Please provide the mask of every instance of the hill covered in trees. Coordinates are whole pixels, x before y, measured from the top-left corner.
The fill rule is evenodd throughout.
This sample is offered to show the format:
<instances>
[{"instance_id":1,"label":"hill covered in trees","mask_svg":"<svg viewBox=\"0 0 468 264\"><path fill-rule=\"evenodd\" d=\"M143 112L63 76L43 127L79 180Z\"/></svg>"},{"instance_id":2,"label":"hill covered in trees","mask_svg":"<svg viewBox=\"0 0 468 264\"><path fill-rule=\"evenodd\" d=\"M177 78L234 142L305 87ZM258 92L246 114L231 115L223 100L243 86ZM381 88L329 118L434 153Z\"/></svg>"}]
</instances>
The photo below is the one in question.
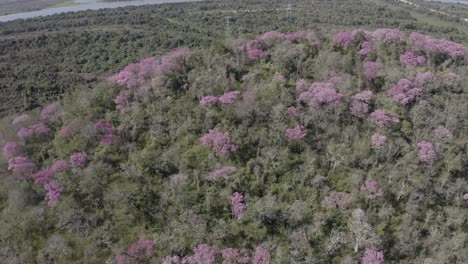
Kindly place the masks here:
<instances>
[{"instance_id":1,"label":"hill covered in trees","mask_svg":"<svg viewBox=\"0 0 468 264\"><path fill-rule=\"evenodd\" d=\"M334 33L305 31L282 33L274 30L251 38L232 40L213 48L179 47L167 53L124 66L104 78L91 89L76 90L38 110L18 113L2 120L3 156L0 168L0 263L256 263L466 263L468 196L467 114L468 98L466 49L462 44L417 32L406 33L397 29L381 28L372 31L356 30Z\"/></svg>"},{"instance_id":2,"label":"hill covered in trees","mask_svg":"<svg viewBox=\"0 0 468 264\"><path fill-rule=\"evenodd\" d=\"M287 1L267 0L251 0L233 1L223 0L191 3L168 4L60 14L54 16L0 23L0 117L16 112L34 109L45 105L76 89L88 89L93 87L104 78L130 63L134 63L146 57L157 56L181 46L192 48L203 47L222 53L224 43L237 39L249 39L268 31L294 32L299 31L313 31L320 35L358 29L374 30L378 28L397 28L408 33L415 31L468 45L468 24L458 19L465 9L461 6L439 10L455 16L445 16L429 11L424 7L417 8L388 0L359 0L355 1L335 0L320 1L302 0L292 1L291 13L286 11Z\"/></svg>"}]
</instances>

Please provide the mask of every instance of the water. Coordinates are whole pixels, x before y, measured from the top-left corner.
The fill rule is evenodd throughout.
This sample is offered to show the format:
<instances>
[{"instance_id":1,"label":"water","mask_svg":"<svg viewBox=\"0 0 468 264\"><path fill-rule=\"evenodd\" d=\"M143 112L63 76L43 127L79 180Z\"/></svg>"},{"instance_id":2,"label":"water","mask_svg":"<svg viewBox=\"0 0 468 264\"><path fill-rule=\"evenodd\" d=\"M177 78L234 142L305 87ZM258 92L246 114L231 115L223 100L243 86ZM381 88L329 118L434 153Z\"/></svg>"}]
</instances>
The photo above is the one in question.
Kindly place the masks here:
<instances>
[{"instance_id":1,"label":"water","mask_svg":"<svg viewBox=\"0 0 468 264\"><path fill-rule=\"evenodd\" d=\"M40 10L31 11L12 14L0 16L0 22L5 22L14 20L19 19L24 19L37 17L44 16L48 16L60 13L69 12L74 12L86 10L95 10L107 8L115 8L129 6L137 6L154 4L186 2L201 1L199 0L141 0L129 1L107 2L99 2L96 0L74 0L78 4L71 6L60 7L54 8L48 8Z\"/></svg>"}]
</instances>

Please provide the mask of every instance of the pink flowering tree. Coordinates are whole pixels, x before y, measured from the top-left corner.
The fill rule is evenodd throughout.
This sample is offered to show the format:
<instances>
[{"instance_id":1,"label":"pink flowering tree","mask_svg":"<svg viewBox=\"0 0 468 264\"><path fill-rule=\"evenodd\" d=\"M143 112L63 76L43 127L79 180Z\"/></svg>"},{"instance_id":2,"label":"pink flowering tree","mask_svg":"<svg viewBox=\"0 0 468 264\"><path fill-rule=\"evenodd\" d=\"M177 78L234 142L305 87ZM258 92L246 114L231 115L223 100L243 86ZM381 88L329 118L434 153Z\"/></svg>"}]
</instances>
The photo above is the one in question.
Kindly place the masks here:
<instances>
[{"instance_id":1,"label":"pink flowering tree","mask_svg":"<svg viewBox=\"0 0 468 264\"><path fill-rule=\"evenodd\" d=\"M414 101L418 97L422 95L422 89L407 79L401 79L398 83L393 86L389 91L389 95L396 101L402 105L406 105Z\"/></svg>"},{"instance_id":2,"label":"pink flowering tree","mask_svg":"<svg viewBox=\"0 0 468 264\"><path fill-rule=\"evenodd\" d=\"M56 204L61 198L63 190L63 188L58 185L55 181L51 181L44 184L44 189L47 191L46 198L47 201L49 206L52 206Z\"/></svg>"},{"instance_id":3,"label":"pink flowering tree","mask_svg":"<svg viewBox=\"0 0 468 264\"><path fill-rule=\"evenodd\" d=\"M273 81L280 83L286 83L287 81L286 77L279 73L276 73L273 77Z\"/></svg>"},{"instance_id":4,"label":"pink flowering tree","mask_svg":"<svg viewBox=\"0 0 468 264\"><path fill-rule=\"evenodd\" d=\"M70 162L72 166L80 168L84 168L84 167L86 164L88 156L87 155L85 152L75 152L77 153L73 153L70 157Z\"/></svg>"},{"instance_id":5,"label":"pink flowering tree","mask_svg":"<svg viewBox=\"0 0 468 264\"><path fill-rule=\"evenodd\" d=\"M137 241L128 248L127 253L130 256L140 261L150 258L155 255L155 245L153 241L151 240L146 239L144 235L141 235L139 240Z\"/></svg>"},{"instance_id":6,"label":"pink flowering tree","mask_svg":"<svg viewBox=\"0 0 468 264\"><path fill-rule=\"evenodd\" d=\"M304 79L301 79L296 82L296 87L301 90L307 90L309 89L311 85L308 81Z\"/></svg>"},{"instance_id":7,"label":"pink flowering tree","mask_svg":"<svg viewBox=\"0 0 468 264\"><path fill-rule=\"evenodd\" d=\"M349 109L352 115L362 118L366 116L366 115L369 111L369 106L374 98L375 98L374 94L370 91L364 91L362 92L357 94L353 96L352 95L352 99L351 104Z\"/></svg>"},{"instance_id":8,"label":"pink flowering tree","mask_svg":"<svg viewBox=\"0 0 468 264\"><path fill-rule=\"evenodd\" d=\"M269 264L270 262L270 254L268 250L261 246L257 246L255 250L253 262L255 264Z\"/></svg>"},{"instance_id":9,"label":"pink flowering tree","mask_svg":"<svg viewBox=\"0 0 468 264\"><path fill-rule=\"evenodd\" d=\"M377 149L382 148L382 146L386 143L387 139L387 137L378 133L374 133L371 137L371 144L373 148Z\"/></svg>"},{"instance_id":10,"label":"pink flowering tree","mask_svg":"<svg viewBox=\"0 0 468 264\"><path fill-rule=\"evenodd\" d=\"M52 103L43 108L41 112L40 113L39 118L41 121L45 121L54 122L58 121L59 117L60 117L61 111L60 107L58 103Z\"/></svg>"},{"instance_id":11,"label":"pink flowering tree","mask_svg":"<svg viewBox=\"0 0 468 264\"><path fill-rule=\"evenodd\" d=\"M367 41L365 41L361 44L361 48L358 53L362 56L367 56L373 52L374 48L374 47L371 42Z\"/></svg>"},{"instance_id":12,"label":"pink flowering tree","mask_svg":"<svg viewBox=\"0 0 468 264\"><path fill-rule=\"evenodd\" d=\"M232 214L233 214L235 218L240 219L242 218L246 209L246 205L244 201L244 197L242 193L238 192L234 192L231 197L232 207Z\"/></svg>"},{"instance_id":13,"label":"pink flowering tree","mask_svg":"<svg viewBox=\"0 0 468 264\"><path fill-rule=\"evenodd\" d=\"M95 127L98 132L100 135L100 143L103 144L112 144L116 142L117 138L114 133L115 133L115 129L111 123L103 120L102 120L95 122Z\"/></svg>"},{"instance_id":14,"label":"pink flowering tree","mask_svg":"<svg viewBox=\"0 0 468 264\"><path fill-rule=\"evenodd\" d=\"M407 51L406 52L400 55L400 62L406 65L414 67L424 65L426 62L426 60L424 56L418 56L413 53L414 52Z\"/></svg>"},{"instance_id":15,"label":"pink flowering tree","mask_svg":"<svg viewBox=\"0 0 468 264\"><path fill-rule=\"evenodd\" d=\"M299 113L296 107L292 106L290 106L289 108L288 106L287 112L289 116L295 118L299 117Z\"/></svg>"},{"instance_id":16,"label":"pink flowering tree","mask_svg":"<svg viewBox=\"0 0 468 264\"><path fill-rule=\"evenodd\" d=\"M365 76L368 80L372 80L376 78L378 72L381 67L381 64L377 62L371 61L365 61L363 65L364 69L364 74Z\"/></svg>"},{"instance_id":17,"label":"pink flowering tree","mask_svg":"<svg viewBox=\"0 0 468 264\"><path fill-rule=\"evenodd\" d=\"M215 246L211 246L207 244L201 244L196 247L193 250L194 253L193 258L195 261L195 263L199 263L214 264L216 263L216 255L217 255L219 251L217 247Z\"/></svg>"},{"instance_id":18,"label":"pink flowering tree","mask_svg":"<svg viewBox=\"0 0 468 264\"><path fill-rule=\"evenodd\" d=\"M302 140L306 135L307 134L304 127L300 125L295 126L297 127L286 129L286 135L289 141L290 140Z\"/></svg>"},{"instance_id":19,"label":"pink flowering tree","mask_svg":"<svg viewBox=\"0 0 468 264\"><path fill-rule=\"evenodd\" d=\"M231 104L236 101L239 95L240 95L240 91L233 91L226 93L219 97L219 102L222 104Z\"/></svg>"},{"instance_id":20,"label":"pink flowering tree","mask_svg":"<svg viewBox=\"0 0 468 264\"><path fill-rule=\"evenodd\" d=\"M437 79L435 75L431 72L429 71L427 72L417 73L416 77L414 82L416 86L421 87L427 83L435 81Z\"/></svg>"},{"instance_id":21,"label":"pink flowering tree","mask_svg":"<svg viewBox=\"0 0 468 264\"><path fill-rule=\"evenodd\" d=\"M70 138L72 133L72 128L68 125L66 125L62 127L58 133L61 138L66 139Z\"/></svg>"},{"instance_id":22,"label":"pink flowering tree","mask_svg":"<svg viewBox=\"0 0 468 264\"><path fill-rule=\"evenodd\" d=\"M199 102L200 105L210 105L210 104L212 105L218 103L219 101L218 97L214 96L204 96L204 98L203 96Z\"/></svg>"},{"instance_id":23,"label":"pink flowering tree","mask_svg":"<svg viewBox=\"0 0 468 264\"><path fill-rule=\"evenodd\" d=\"M172 72L176 72L180 71L185 60L191 55L191 51L186 48L180 48L165 55L159 59L154 57L145 59L137 63L128 65L120 72L110 78L110 80L115 82L120 85L130 89L140 86L144 82L158 75L164 75Z\"/></svg>"},{"instance_id":24,"label":"pink flowering tree","mask_svg":"<svg viewBox=\"0 0 468 264\"><path fill-rule=\"evenodd\" d=\"M401 42L405 41L406 38L405 33L397 29L380 28L370 33L370 36L376 41L380 41L386 44L398 43Z\"/></svg>"},{"instance_id":25,"label":"pink flowering tree","mask_svg":"<svg viewBox=\"0 0 468 264\"><path fill-rule=\"evenodd\" d=\"M379 109L371 113L371 121L375 124L380 127L389 126L397 124L400 122L397 116L389 114L387 114L382 110Z\"/></svg>"},{"instance_id":26,"label":"pink flowering tree","mask_svg":"<svg viewBox=\"0 0 468 264\"><path fill-rule=\"evenodd\" d=\"M15 173L18 173L24 176L30 176L33 170L36 166L35 165L31 160L26 157L18 156L20 157L16 157L9 159L8 164L8 170Z\"/></svg>"},{"instance_id":27,"label":"pink flowering tree","mask_svg":"<svg viewBox=\"0 0 468 264\"><path fill-rule=\"evenodd\" d=\"M371 249L366 249L365 253L362 259L362 264L382 264L384 261L384 256L382 251L378 251Z\"/></svg>"},{"instance_id":28,"label":"pink flowering tree","mask_svg":"<svg viewBox=\"0 0 468 264\"><path fill-rule=\"evenodd\" d=\"M70 165L68 161L64 160L57 160L51 165L50 170L53 174L58 173L66 171L70 168Z\"/></svg>"},{"instance_id":29,"label":"pink flowering tree","mask_svg":"<svg viewBox=\"0 0 468 264\"><path fill-rule=\"evenodd\" d=\"M410 34L409 38L413 46L413 50L420 51L424 51L427 53L434 55L439 55L448 56L454 59L463 59L465 54L464 53L465 49L463 45L443 39L436 39L432 37L421 34L417 32L414 32Z\"/></svg>"},{"instance_id":30,"label":"pink flowering tree","mask_svg":"<svg viewBox=\"0 0 468 264\"><path fill-rule=\"evenodd\" d=\"M356 34L353 32L340 32L336 34L333 39L333 42L340 45L344 47L350 47L354 45L355 43L355 38Z\"/></svg>"},{"instance_id":31,"label":"pink flowering tree","mask_svg":"<svg viewBox=\"0 0 468 264\"><path fill-rule=\"evenodd\" d=\"M437 159L437 157L435 149L433 144L429 142L425 141L422 141L417 144L418 148L418 157L420 161L427 163L431 163Z\"/></svg>"},{"instance_id":32,"label":"pink flowering tree","mask_svg":"<svg viewBox=\"0 0 468 264\"><path fill-rule=\"evenodd\" d=\"M383 196L383 192L378 182L373 180L366 180L362 186L361 185L361 190L366 193L367 193L367 197L370 199L374 199L379 196Z\"/></svg>"},{"instance_id":33,"label":"pink flowering tree","mask_svg":"<svg viewBox=\"0 0 468 264\"><path fill-rule=\"evenodd\" d=\"M207 146L211 148L215 153L215 154L219 156L223 156L228 153L235 152L237 151L237 146L233 144L231 144L230 139L229 133L227 132L223 132L216 128L214 129L210 129L208 133L204 135L201 139L202 144Z\"/></svg>"},{"instance_id":34,"label":"pink flowering tree","mask_svg":"<svg viewBox=\"0 0 468 264\"><path fill-rule=\"evenodd\" d=\"M22 128L17 132L17 136L22 139L25 140L30 139L34 137L35 138L46 137L50 135L51 129L43 123L39 123L30 126L26 128Z\"/></svg>"},{"instance_id":35,"label":"pink flowering tree","mask_svg":"<svg viewBox=\"0 0 468 264\"><path fill-rule=\"evenodd\" d=\"M4 145L3 150L3 155L6 159L10 159L17 155L20 151L21 151L22 147L21 145L15 142L8 142Z\"/></svg>"},{"instance_id":36,"label":"pink flowering tree","mask_svg":"<svg viewBox=\"0 0 468 264\"><path fill-rule=\"evenodd\" d=\"M334 83L330 82L317 82L312 84L308 90L300 94L298 100L306 103L312 108L316 109L322 106L333 105L341 101L343 94L337 93L336 88Z\"/></svg>"}]
</instances>

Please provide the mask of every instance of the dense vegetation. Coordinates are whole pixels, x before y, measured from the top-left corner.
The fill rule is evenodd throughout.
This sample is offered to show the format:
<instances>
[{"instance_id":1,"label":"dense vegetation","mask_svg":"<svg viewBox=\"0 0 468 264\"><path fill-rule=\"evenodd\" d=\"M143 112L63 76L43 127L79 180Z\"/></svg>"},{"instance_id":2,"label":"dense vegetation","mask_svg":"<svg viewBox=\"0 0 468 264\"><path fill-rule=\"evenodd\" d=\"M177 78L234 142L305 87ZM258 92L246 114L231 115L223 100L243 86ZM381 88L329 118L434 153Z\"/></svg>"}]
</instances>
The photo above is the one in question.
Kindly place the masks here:
<instances>
[{"instance_id":1,"label":"dense vegetation","mask_svg":"<svg viewBox=\"0 0 468 264\"><path fill-rule=\"evenodd\" d=\"M60 97L71 90L91 88L103 78L129 64L146 57L158 55L180 46L209 48L221 53L224 42L239 38L250 38L267 31L276 30L286 32L305 30L312 30L320 34L358 28L371 29L379 27L396 28L409 32L414 30L438 37L442 37L464 44L468 43L468 28L466 23L429 12L423 13L418 9L386 0L361 0L357 1L337 0L320 1L300 0L294 1L289 15L285 9L287 1L264 0L223 1L192 3L169 4L72 13L40 18L0 23L0 116L4 116L8 113L34 109Z\"/></svg>"},{"instance_id":2,"label":"dense vegetation","mask_svg":"<svg viewBox=\"0 0 468 264\"><path fill-rule=\"evenodd\" d=\"M5 118L1 127L4 143L0 182L0 263L252 263L256 264L277 263L466 263L468 196L468 122L466 118L468 106L467 65L464 46L450 41L417 33L406 34L397 29L332 33L300 32L290 33L268 32L255 37L228 41L209 48L182 48L123 67L89 89L77 90L41 109ZM188 29L183 43L198 41ZM142 44L142 54L152 53ZM167 40L165 48L178 45Z\"/></svg>"},{"instance_id":3,"label":"dense vegetation","mask_svg":"<svg viewBox=\"0 0 468 264\"><path fill-rule=\"evenodd\" d=\"M0 15L4 15L14 13L36 10L45 8L67 1L65 0L0 0Z\"/></svg>"}]
</instances>

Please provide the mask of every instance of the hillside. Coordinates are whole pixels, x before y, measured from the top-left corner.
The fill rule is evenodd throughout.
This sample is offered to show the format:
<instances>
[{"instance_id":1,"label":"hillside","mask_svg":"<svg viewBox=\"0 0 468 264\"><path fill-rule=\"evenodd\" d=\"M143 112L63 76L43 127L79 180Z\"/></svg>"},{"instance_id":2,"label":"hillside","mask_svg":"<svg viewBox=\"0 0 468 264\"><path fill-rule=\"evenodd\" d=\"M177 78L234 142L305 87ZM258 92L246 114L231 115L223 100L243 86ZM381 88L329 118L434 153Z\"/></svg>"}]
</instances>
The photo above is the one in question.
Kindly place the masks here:
<instances>
[{"instance_id":1,"label":"hillside","mask_svg":"<svg viewBox=\"0 0 468 264\"><path fill-rule=\"evenodd\" d=\"M267 32L254 36L230 40L211 47L183 47L124 66L103 78L90 89L78 89L40 109L4 118L1 127L3 159L0 165L0 263L204 263L364 263L467 263L468 163L468 84L466 49L462 44L416 32L406 33L397 29L380 28L372 31L358 30L339 32ZM143 44L141 54L152 53ZM182 43L190 42L192 34L188 34Z\"/></svg>"},{"instance_id":2,"label":"hillside","mask_svg":"<svg viewBox=\"0 0 468 264\"><path fill-rule=\"evenodd\" d=\"M49 103L76 89L88 89L94 87L102 79L130 63L134 63L146 57L157 56L181 46L193 48L209 48L221 52L225 41L241 38L248 39L268 31L277 31L290 32L303 30L326 34L359 28L369 30L380 28L397 28L408 33L415 31L441 38L445 38L459 43L468 44L468 25L451 17L443 16L410 7L394 1L382 0L363 0L353 1L337 0L323 1L293 0L290 14L286 10L286 1L268 0L252 0L234 1L222 0L193 3L166 4L105 10L68 13L47 17L0 23L0 117L17 112L34 109ZM457 15L465 10L461 7L456 7Z\"/></svg>"}]
</instances>

